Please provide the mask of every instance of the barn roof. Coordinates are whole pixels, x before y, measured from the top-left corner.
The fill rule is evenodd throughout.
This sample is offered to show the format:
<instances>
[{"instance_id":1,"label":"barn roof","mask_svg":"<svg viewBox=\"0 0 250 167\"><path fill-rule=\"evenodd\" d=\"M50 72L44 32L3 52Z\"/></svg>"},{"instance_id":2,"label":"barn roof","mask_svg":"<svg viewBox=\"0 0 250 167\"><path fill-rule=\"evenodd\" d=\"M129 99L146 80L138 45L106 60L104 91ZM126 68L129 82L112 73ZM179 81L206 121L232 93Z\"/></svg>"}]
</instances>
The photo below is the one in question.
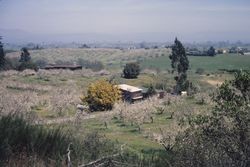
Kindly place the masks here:
<instances>
[{"instance_id":1,"label":"barn roof","mask_svg":"<svg viewBox=\"0 0 250 167\"><path fill-rule=\"evenodd\" d=\"M134 92L142 91L143 90L137 87L132 86L125 84L121 84L117 86L120 87L118 88L125 91Z\"/></svg>"},{"instance_id":2,"label":"barn roof","mask_svg":"<svg viewBox=\"0 0 250 167\"><path fill-rule=\"evenodd\" d=\"M43 68L48 70L51 69L70 69L71 70L82 69L82 66L80 65L60 65L50 64L46 66Z\"/></svg>"}]
</instances>

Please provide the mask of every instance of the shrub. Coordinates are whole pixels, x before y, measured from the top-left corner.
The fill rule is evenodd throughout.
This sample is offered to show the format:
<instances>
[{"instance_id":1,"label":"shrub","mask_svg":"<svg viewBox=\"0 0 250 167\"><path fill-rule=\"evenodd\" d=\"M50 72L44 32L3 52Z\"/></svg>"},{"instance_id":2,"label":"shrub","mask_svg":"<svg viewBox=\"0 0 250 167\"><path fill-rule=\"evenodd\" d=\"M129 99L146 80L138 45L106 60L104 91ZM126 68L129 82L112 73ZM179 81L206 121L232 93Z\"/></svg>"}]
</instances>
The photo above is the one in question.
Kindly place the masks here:
<instances>
[{"instance_id":1,"label":"shrub","mask_svg":"<svg viewBox=\"0 0 250 167\"><path fill-rule=\"evenodd\" d=\"M87 134L83 141L84 149L83 147L84 157L85 159L90 160L92 161L97 159L101 157L106 154L106 156L109 155L113 154L118 151L115 147L114 143L109 140L105 138L105 136L98 133L99 132L94 131L89 134Z\"/></svg>"},{"instance_id":2,"label":"shrub","mask_svg":"<svg viewBox=\"0 0 250 167\"><path fill-rule=\"evenodd\" d=\"M17 160L15 159L21 156L26 158L28 160L36 157L41 160L53 159L54 161L61 162L65 159L65 153L70 143L72 143L73 148L79 146L75 140L69 135L63 132L59 129L51 129L45 128L41 126L33 125L30 124L21 117L14 115L9 115L0 117L0 144L1 142L0 151L0 166L6 163L11 163L7 161ZM80 154L80 152L75 152L74 151L75 155Z\"/></svg>"},{"instance_id":3,"label":"shrub","mask_svg":"<svg viewBox=\"0 0 250 167\"><path fill-rule=\"evenodd\" d=\"M198 91L198 87L191 82L189 81L187 81L186 89L187 91L187 95L190 96L191 96L197 93Z\"/></svg>"},{"instance_id":4,"label":"shrub","mask_svg":"<svg viewBox=\"0 0 250 167\"><path fill-rule=\"evenodd\" d=\"M7 57L5 63L4 70L13 70L24 71L26 69L31 69L37 71L38 69L38 67L35 62L34 64L32 61L22 62L20 62L18 58L14 57L15 58L11 58Z\"/></svg>"},{"instance_id":5,"label":"shrub","mask_svg":"<svg viewBox=\"0 0 250 167\"><path fill-rule=\"evenodd\" d=\"M46 60L43 59L39 59L35 61L35 65L36 64L38 68L43 68L48 64Z\"/></svg>"},{"instance_id":6,"label":"shrub","mask_svg":"<svg viewBox=\"0 0 250 167\"><path fill-rule=\"evenodd\" d=\"M5 68L7 70L12 70L10 69L14 70L17 70L19 65L20 65L19 59L15 57L12 58L6 57L6 61Z\"/></svg>"},{"instance_id":7,"label":"shrub","mask_svg":"<svg viewBox=\"0 0 250 167\"><path fill-rule=\"evenodd\" d=\"M214 94L212 99L215 104L215 106L209 114L204 115L199 115L192 117L189 120L190 127L185 132L177 138L175 146L176 154L173 166L227 166L231 167L236 166L240 166L245 167L250 165L249 159L250 155L250 135L249 131L250 115L249 113L250 109L249 103L250 95L250 73L246 72L239 72L235 74L235 79L231 81L227 81L221 85L215 94Z\"/></svg>"},{"instance_id":8,"label":"shrub","mask_svg":"<svg viewBox=\"0 0 250 167\"><path fill-rule=\"evenodd\" d=\"M124 68L123 71L124 78L130 79L134 78L138 78L137 77L140 73L140 67L138 63L127 63Z\"/></svg>"},{"instance_id":9,"label":"shrub","mask_svg":"<svg viewBox=\"0 0 250 167\"><path fill-rule=\"evenodd\" d=\"M161 81L159 81L154 84L155 88L156 89L165 90L169 89L168 88L167 82Z\"/></svg>"},{"instance_id":10,"label":"shrub","mask_svg":"<svg viewBox=\"0 0 250 167\"><path fill-rule=\"evenodd\" d=\"M23 62L29 62L31 59L30 53L29 53L27 48L22 48L21 51L20 60L18 61Z\"/></svg>"},{"instance_id":11,"label":"shrub","mask_svg":"<svg viewBox=\"0 0 250 167\"><path fill-rule=\"evenodd\" d=\"M156 91L154 86L151 84L150 84L145 95L146 98L156 95Z\"/></svg>"},{"instance_id":12,"label":"shrub","mask_svg":"<svg viewBox=\"0 0 250 167\"><path fill-rule=\"evenodd\" d=\"M114 85L104 80L101 80L94 83L93 83L88 87L87 96L80 97L83 103L87 103L91 111L98 111L110 110L112 109L115 102L119 100L121 96L121 93L119 89Z\"/></svg>"},{"instance_id":13,"label":"shrub","mask_svg":"<svg viewBox=\"0 0 250 167\"><path fill-rule=\"evenodd\" d=\"M215 51L214 47L211 46L208 50L207 53L208 56L215 56L216 55L216 51Z\"/></svg>"},{"instance_id":14,"label":"shrub","mask_svg":"<svg viewBox=\"0 0 250 167\"><path fill-rule=\"evenodd\" d=\"M0 117L0 162L0 166L66 166L67 154L69 148L70 150L71 166L78 166L81 164L98 159L104 156L112 155L118 151L116 145L112 142L103 136L96 132L86 134L83 139L73 137L71 133L66 132L59 128L50 128L42 126L37 125L33 125L26 121L23 117L15 115L8 115Z\"/></svg>"},{"instance_id":15,"label":"shrub","mask_svg":"<svg viewBox=\"0 0 250 167\"><path fill-rule=\"evenodd\" d=\"M18 71L24 71L26 69L31 69L37 71L38 71L38 68L36 64L31 61L26 61L28 62L22 62L18 67Z\"/></svg>"},{"instance_id":16,"label":"shrub","mask_svg":"<svg viewBox=\"0 0 250 167\"><path fill-rule=\"evenodd\" d=\"M200 75L204 74L205 70L202 68L198 68L195 73Z\"/></svg>"}]
</instances>

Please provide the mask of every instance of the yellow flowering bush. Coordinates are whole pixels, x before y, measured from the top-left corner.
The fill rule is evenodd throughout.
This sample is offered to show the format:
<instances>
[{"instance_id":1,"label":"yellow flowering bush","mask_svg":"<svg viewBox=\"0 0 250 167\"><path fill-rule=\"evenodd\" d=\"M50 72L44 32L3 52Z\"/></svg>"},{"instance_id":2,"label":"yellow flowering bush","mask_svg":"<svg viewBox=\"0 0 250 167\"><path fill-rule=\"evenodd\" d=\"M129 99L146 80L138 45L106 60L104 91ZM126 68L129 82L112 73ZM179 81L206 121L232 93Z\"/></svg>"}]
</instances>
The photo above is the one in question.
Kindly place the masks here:
<instances>
[{"instance_id":1,"label":"yellow flowering bush","mask_svg":"<svg viewBox=\"0 0 250 167\"><path fill-rule=\"evenodd\" d=\"M110 83L105 80L100 80L93 83L89 85L87 92L87 96L82 96L81 99L83 103L87 103L91 111L100 111L111 110L113 107L116 101L118 101L121 97L121 93L119 89L114 85Z\"/></svg>"}]
</instances>

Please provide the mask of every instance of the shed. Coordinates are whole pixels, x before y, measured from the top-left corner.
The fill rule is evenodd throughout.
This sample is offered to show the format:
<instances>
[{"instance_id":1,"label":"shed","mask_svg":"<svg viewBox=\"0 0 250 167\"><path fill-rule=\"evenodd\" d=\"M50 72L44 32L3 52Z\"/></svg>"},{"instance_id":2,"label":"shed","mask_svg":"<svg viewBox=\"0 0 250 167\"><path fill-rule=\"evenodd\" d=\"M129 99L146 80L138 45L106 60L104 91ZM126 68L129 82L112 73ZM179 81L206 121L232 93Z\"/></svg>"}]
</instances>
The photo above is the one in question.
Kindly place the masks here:
<instances>
[{"instance_id":1,"label":"shed","mask_svg":"<svg viewBox=\"0 0 250 167\"><path fill-rule=\"evenodd\" d=\"M132 86L125 84L122 84L118 85L118 87L121 91L122 92L122 96L123 100L130 101L128 102L133 102L138 100L142 100L143 98L142 89L141 89L137 87Z\"/></svg>"}]
</instances>

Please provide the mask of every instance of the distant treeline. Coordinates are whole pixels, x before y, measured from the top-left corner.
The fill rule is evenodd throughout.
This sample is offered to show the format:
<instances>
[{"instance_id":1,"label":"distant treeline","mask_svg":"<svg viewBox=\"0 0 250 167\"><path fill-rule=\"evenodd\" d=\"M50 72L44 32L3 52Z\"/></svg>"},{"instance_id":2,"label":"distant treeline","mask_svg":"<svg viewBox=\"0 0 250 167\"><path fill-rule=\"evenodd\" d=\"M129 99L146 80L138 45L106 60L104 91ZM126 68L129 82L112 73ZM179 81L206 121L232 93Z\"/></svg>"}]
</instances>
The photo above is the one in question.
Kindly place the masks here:
<instances>
[{"instance_id":1,"label":"distant treeline","mask_svg":"<svg viewBox=\"0 0 250 167\"><path fill-rule=\"evenodd\" d=\"M188 49L187 47L187 50L186 54L189 56L215 56L216 55L216 51L215 51L214 47L211 46L208 50L204 51L201 51L195 48L193 49Z\"/></svg>"}]
</instances>

